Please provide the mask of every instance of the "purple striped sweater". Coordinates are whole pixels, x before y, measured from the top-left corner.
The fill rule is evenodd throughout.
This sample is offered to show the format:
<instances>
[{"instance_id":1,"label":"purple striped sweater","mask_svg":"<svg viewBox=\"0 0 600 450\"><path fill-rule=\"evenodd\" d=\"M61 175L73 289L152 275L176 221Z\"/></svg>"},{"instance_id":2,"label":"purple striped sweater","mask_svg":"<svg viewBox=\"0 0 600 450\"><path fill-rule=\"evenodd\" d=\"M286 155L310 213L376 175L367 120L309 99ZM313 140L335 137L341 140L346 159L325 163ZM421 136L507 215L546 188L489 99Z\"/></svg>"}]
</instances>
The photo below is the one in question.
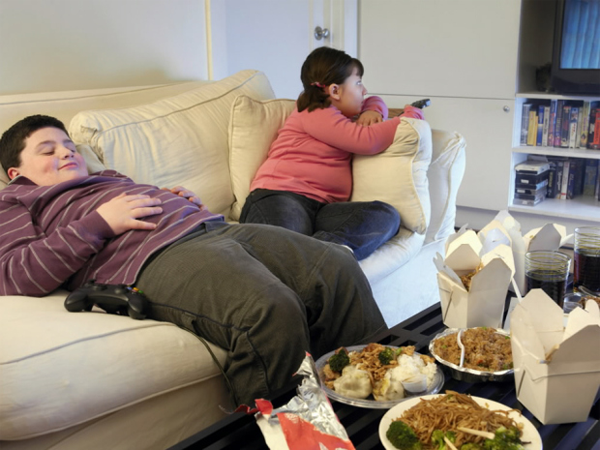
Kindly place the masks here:
<instances>
[{"instance_id":1,"label":"purple striped sweater","mask_svg":"<svg viewBox=\"0 0 600 450\"><path fill-rule=\"evenodd\" d=\"M223 220L223 216L203 210L188 200L153 186L137 184L130 179L110 169L99 173L50 186L37 186L25 177L19 177L0 192L0 295L21 295L42 296L64 285L72 290L93 278L99 283L122 284L133 284L144 262L155 252L191 232L203 222L209 220ZM130 230L116 237L108 225L96 211L97 207L122 193L131 194L144 194L162 199L163 214L143 219L158 224L155 230Z\"/></svg>"}]
</instances>

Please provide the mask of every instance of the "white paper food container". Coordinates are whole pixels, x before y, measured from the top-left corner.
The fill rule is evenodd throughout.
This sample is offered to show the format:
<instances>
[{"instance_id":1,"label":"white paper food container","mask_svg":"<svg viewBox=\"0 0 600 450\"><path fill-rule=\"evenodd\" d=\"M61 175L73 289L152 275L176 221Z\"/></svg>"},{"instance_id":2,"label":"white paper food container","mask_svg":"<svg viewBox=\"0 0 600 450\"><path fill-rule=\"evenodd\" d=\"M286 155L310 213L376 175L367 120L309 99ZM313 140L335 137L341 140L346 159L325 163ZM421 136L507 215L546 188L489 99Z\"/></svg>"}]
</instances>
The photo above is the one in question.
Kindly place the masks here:
<instances>
[{"instance_id":1,"label":"white paper food container","mask_svg":"<svg viewBox=\"0 0 600 450\"><path fill-rule=\"evenodd\" d=\"M600 386L600 321L597 303L589 301L585 311L578 307L569 314L566 329L563 325L563 310L540 289L533 289L511 313L511 338L517 399L544 424L580 422L587 420L594 399Z\"/></svg>"},{"instance_id":2,"label":"white paper food container","mask_svg":"<svg viewBox=\"0 0 600 450\"><path fill-rule=\"evenodd\" d=\"M491 223L479 232L484 232L490 227L502 228L508 236L510 236L513 253L515 269L514 279L521 293L525 291L525 277L524 260L526 252L538 250L555 251L567 243L572 240L573 234L566 235L566 228L562 225L551 223L547 223L543 227L533 229L522 235L520 223L513 218L507 211L500 211Z\"/></svg>"},{"instance_id":3,"label":"white paper food container","mask_svg":"<svg viewBox=\"0 0 600 450\"><path fill-rule=\"evenodd\" d=\"M504 238L496 239L496 233L490 233L490 238L482 243L477 235L471 230L462 230L450 237L447 243L446 258L444 262L439 254L433 259L438 269L437 276L441 302L443 323L450 328L467 328L483 326L501 328L505 301L507 290L514 271L514 265L511 247L505 243ZM459 277L475 270L481 263L483 267L471 280L471 287L468 292ZM480 252L488 252L480 256Z\"/></svg>"}]
</instances>

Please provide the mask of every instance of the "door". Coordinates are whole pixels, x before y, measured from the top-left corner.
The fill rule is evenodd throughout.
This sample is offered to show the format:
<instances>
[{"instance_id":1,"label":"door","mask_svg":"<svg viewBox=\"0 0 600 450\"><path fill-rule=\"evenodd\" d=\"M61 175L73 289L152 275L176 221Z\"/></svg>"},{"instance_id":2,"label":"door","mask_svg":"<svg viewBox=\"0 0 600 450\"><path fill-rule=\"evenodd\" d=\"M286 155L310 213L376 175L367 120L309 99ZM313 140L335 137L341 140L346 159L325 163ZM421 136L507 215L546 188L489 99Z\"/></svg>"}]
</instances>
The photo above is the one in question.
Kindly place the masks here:
<instances>
[{"instance_id":1,"label":"door","mask_svg":"<svg viewBox=\"0 0 600 450\"><path fill-rule=\"evenodd\" d=\"M278 98L297 98L301 91L300 72L302 64L309 53L318 46L326 45L343 50L356 57L357 0L207 0L209 22L209 78L220 79L244 69L254 69L262 71L266 74ZM328 30L323 37L315 36L316 27Z\"/></svg>"}]
</instances>

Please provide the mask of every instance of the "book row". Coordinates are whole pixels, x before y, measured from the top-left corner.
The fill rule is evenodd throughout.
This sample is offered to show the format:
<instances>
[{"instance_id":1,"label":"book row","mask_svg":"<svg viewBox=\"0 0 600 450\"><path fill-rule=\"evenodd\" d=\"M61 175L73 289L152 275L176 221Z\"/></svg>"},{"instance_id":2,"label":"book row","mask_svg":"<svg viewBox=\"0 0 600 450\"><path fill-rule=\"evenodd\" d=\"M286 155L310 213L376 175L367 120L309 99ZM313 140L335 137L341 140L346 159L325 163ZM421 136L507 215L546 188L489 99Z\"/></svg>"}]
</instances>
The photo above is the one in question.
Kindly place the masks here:
<instances>
[{"instance_id":1,"label":"book row","mask_svg":"<svg viewBox=\"0 0 600 450\"><path fill-rule=\"evenodd\" d=\"M522 105L520 145L568 148L579 148L600 150L600 101L582 101L553 99L527 102Z\"/></svg>"},{"instance_id":2,"label":"book row","mask_svg":"<svg viewBox=\"0 0 600 450\"><path fill-rule=\"evenodd\" d=\"M532 156L535 158L515 166L515 191L513 204L533 206L547 198L567 200L580 196L589 196L600 201L600 164L598 159L589 159L546 156L541 161L539 156Z\"/></svg>"}]
</instances>

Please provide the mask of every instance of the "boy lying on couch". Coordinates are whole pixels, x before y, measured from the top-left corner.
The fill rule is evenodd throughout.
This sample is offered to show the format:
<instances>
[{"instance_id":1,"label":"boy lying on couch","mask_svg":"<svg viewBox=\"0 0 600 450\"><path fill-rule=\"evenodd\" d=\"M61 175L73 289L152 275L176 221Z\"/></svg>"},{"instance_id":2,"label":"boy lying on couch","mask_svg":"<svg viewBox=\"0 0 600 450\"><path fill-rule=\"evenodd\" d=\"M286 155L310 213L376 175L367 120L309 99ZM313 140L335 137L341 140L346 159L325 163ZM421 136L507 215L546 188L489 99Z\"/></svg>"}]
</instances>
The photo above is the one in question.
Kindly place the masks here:
<instances>
[{"instance_id":1,"label":"boy lying on couch","mask_svg":"<svg viewBox=\"0 0 600 450\"><path fill-rule=\"evenodd\" d=\"M253 404L254 399L268 396L275 390L288 383L308 350L316 357L335 348L368 341L386 327L367 281L351 252L340 246L326 243L282 228L265 225L228 225L223 218L208 211L194 194L182 188L166 190L139 184L112 170L88 175L84 159L76 151L63 123L53 117L37 115L22 119L6 131L0 140L0 162L12 181L0 194L0 295L45 295L62 286L74 290L91 279L99 283L135 285L145 294L149 302L148 318L172 322L227 350L229 355L225 371L239 403Z\"/></svg>"}]
</instances>

